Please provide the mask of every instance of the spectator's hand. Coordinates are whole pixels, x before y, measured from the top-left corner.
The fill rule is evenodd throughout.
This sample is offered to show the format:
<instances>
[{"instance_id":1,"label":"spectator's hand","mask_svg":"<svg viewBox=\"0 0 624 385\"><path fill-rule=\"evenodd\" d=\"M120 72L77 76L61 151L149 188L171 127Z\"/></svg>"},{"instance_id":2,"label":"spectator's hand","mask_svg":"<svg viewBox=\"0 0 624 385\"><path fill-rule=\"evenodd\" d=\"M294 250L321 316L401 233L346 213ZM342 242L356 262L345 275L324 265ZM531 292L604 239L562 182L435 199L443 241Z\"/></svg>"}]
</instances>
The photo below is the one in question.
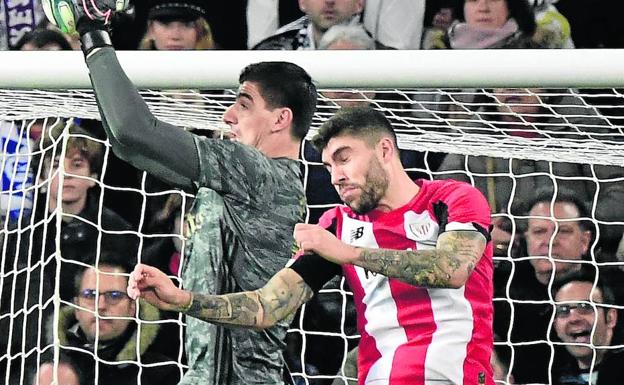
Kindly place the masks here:
<instances>
[{"instance_id":1,"label":"spectator's hand","mask_svg":"<svg viewBox=\"0 0 624 385\"><path fill-rule=\"evenodd\" d=\"M356 248L343 242L335 237L336 236L322 227L317 225L300 223L295 225L294 234L295 240L300 250L304 252L313 252L330 261L339 264L352 263L357 257L357 253Z\"/></svg>"},{"instance_id":2,"label":"spectator's hand","mask_svg":"<svg viewBox=\"0 0 624 385\"><path fill-rule=\"evenodd\" d=\"M130 0L41 0L46 16L50 22L59 27L64 33L75 34L78 21L83 17L93 20L101 21L104 24L109 24L114 11L124 11L127 7Z\"/></svg>"},{"instance_id":3,"label":"spectator's hand","mask_svg":"<svg viewBox=\"0 0 624 385\"><path fill-rule=\"evenodd\" d=\"M192 297L190 293L178 288L165 273L154 267L146 265L138 264L130 275L128 282L127 292L129 297L135 300L141 298L160 309L168 311L180 311L188 307Z\"/></svg>"}]
</instances>

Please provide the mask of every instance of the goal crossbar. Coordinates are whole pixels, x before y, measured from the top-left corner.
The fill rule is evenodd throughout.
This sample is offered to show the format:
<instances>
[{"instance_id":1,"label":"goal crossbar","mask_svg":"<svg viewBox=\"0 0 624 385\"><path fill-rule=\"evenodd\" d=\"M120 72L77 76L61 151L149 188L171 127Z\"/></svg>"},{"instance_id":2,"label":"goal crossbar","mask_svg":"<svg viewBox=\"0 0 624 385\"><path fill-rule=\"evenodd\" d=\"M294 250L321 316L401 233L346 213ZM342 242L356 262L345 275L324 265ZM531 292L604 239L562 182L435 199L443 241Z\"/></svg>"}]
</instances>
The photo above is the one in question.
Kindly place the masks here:
<instances>
[{"instance_id":1,"label":"goal crossbar","mask_svg":"<svg viewBox=\"0 0 624 385\"><path fill-rule=\"evenodd\" d=\"M523 87L561 88L578 87L624 87L622 68L624 61L624 50L579 50L458 50L310 51L189 51L185 52L163 51L118 51L119 59L131 80L140 88L236 88L240 70L248 64L263 61L288 61L298 64L307 70L321 88L347 87L395 88L408 87ZM0 88L45 88L49 89L68 88L90 88L88 73L81 53L76 51L38 51L26 52L0 51Z\"/></svg>"}]
</instances>

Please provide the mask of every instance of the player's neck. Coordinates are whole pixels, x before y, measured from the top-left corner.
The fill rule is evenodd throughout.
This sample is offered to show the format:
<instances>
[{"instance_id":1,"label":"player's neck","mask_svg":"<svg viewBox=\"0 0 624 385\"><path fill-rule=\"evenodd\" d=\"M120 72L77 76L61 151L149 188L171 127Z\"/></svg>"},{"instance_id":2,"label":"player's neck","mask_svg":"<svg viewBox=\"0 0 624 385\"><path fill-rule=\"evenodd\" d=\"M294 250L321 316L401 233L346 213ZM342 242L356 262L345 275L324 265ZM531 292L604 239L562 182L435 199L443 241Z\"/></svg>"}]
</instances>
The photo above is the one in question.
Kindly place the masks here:
<instances>
[{"instance_id":1,"label":"player's neck","mask_svg":"<svg viewBox=\"0 0 624 385\"><path fill-rule=\"evenodd\" d=\"M273 140L266 141L259 146L258 149L260 151L268 157L273 158L287 158L297 160L299 157L300 143L290 140L290 138L286 139L277 137L274 137Z\"/></svg>"},{"instance_id":2,"label":"player's neck","mask_svg":"<svg viewBox=\"0 0 624 385\"><path fill-rule=\"evenodd\" d=\"M388 188L384 197L379 203L377 209L384 212L389 212L402 207L409 203L418 193L420 191L420 187L414 182L404 170L399 170L391 176L390 175Z\"/></svg>"}]
</instances>

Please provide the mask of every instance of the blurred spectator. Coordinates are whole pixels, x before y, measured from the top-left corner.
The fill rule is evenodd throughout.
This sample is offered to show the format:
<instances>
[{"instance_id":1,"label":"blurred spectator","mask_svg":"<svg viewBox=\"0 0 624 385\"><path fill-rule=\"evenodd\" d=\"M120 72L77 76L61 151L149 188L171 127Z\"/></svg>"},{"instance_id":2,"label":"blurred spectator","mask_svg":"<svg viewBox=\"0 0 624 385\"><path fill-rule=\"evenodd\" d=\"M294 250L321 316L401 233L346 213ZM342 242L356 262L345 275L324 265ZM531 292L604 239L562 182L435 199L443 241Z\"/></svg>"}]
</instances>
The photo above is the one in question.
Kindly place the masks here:
<instances>
[{"instance_id":1,"label":"blurred spectator","mask_svg":"<svg viewBox=\"0 0 624 385\"><path fill-rule=\"evenodd\" d=\"M495 344L493 351L492 349L491 362L493 370L494 379L497 383L514 384L516 383L513 374L510 373L511 354L511 350L508 346L504 345ZM495 336L495 341L499 340Z\"/></svg>"},{"instance_id":2,"label":"blurred spectator","mask_svg":"<svg viewBox=\"0 0 624 385\"><path fill-rule=\"evenodd\" d=\"M14 48L16 50L28 51L39 50L71 50L72 48L68 41L62 33L56 30L48 29L36 29L23 35L23 36L17 43Z\"/></svg>"},{"instance_id":3,"label":"blurred spectator","mask_svg":"<svg viewBox=\"0 0 624 385\"><path fill-rule=\"evenodd\" d=\"M595 285L596 280L594 274L586 272L570 276L559 282L557 286L553 288L553 295L555 302L554 330L563 343L568 353L573 357L574 361L560 368L555 372L557 385L586 385L590 384L605 385L612 385L621 384L624 353L621 349L608 349L615 344L614 337L615 330L618 325L618 313L614 307L615 299L610 287L605 284L600 277Z\"/></svg>"},{"instance_id":4,"label":"blurred spectator","mask_svg":"<svg viewBox=\"0 0 624 385\"><path fill-rule=\"evenodd\" d=\"M592 222L578 218L587 218L589 214L586 204L573 192L560 188L554 197L553 191L545 188L539 190L525 201L526 213L528 220L525 236L529 264L523 261L515 261L516 268L510 277L509 292L502 295L502 291L506 290L507 282L497 282L497 297L504 296L513 302L495 300L495 314L494 325L495 333L500 336L509 336L514 352L513 376L518 383L547 382L549 373L548 363L551 357L551 348L547 341L551 312L549 288L551 280L557 282L581 270L583 260L586 260L592 240L595 234ZM562 350L560 346L555 346L555 350ZM502 283L506 289L501 288Z\"/></svg>"},{"instance_id":5,"label":"blurred spectator","mask_svg":"<svg viewBox=\"0 0 624 385\"><path fill-rule=\"evenodd\" d=\"M379 47L390 47L396 49L419 49L420 45L425 7L425 0L368 0L363 2L363 9L358 19L375 40L379 42ZM301 4L308 0L294 1L249 0L246 7L248 40L248 47L252 48L265 39L271 36L281 27L286 28L285 25L302 16L303 7L295 9L292 4ZM345 2L341 0L313 0L318 4L329 10L337 3ZM263 49L281 49L279 48L259 48Z\"/></svg>"},{"instance_id":6,"label":"blurred spectator","mask_svg":"<svg viewBox=\"0 0 624 385\"><path fill-rule=\"evenodd\" d=\"M246 6L245 10L247 31L247 46L250 50L261 41L268 37L273 35L279 28L294 21L303 16L303 13L299 7L299 1L287 0L245 0Z\"/></svg>"},{"instance_id":7,"label":"blurred spectator","mask_svg":"<svg viewBox=\"0 0 624 385\"><path fill-rule=\"evenodd\" d=\"M215 47L211 29L206 17L207 12L205 2L200 0L179 0L175 1L165 0L153 0L147 16L148 21L146 34L140 44L140 49L173 50L214 49Z\"/></svg>"},{"instance_id":8,"label":"blurred spectator","mask_svg":"<svg viewBox=\"0 0 624 385\"><path fill-rule=\"evenodd\" d=\"M177 384L181 374L176 362L177 357L171 358L153 349L159 332L159 311L148 303L132 301L126 294L127 277L132 268L123 252L122 245L117 245L114 249L104 250L97 266L85 268L74 278L74 304L61 307L58 324L50 322L48 336L54 335L52 328L56 328L63 351L81 371L84 384L107 384L128 385L143 384L170 385Z\"/></svg>"},{"instance_id":9,"label":"blurred spectator","mask_svg":"<svg viewBox=\"0 0 624 385\"><path fill-rule=\"evenodd\" d=\"M35 213L35 222L45 218L51 219L49 215L57 212L57 202L61 203L60 251L62 256L61 275L59 282L61 299L71 300L74 291L72 281L80 267L76 262L89 263L84 257L97 249L98 233L103 229L102 242L114 237L121 237L128 242L128 254L133 255L132 246L134 238L128 235L107 234L111 231L131 231L130 225L117 214L105 207L100 208L98 183L103 161L103 144L93 138L91 134L80 127L72 123L68 129L69 137L65 153L62 186L59 185L60 177L59 167L61 152L60 142L64 125L60 124L53 128L49 134L43 136L40 146L44 153L41 163L40 183L44 183L47 194L38 198L39 204ZM54 226L47 226L47 230L40 226L45 247L44 255L51 255L56 248L56 230ZM51 224L57 224L52 219Z\"/></svg>"},{"instance_id":10,"label":"blurred spectator","mask_svg":"<svg viewBox=\"0 0 624 385\"><path fill-rule=\"evenodd\" d=\"M569 34L557 33L557 28L551 27L546 18L542 18L542 22L537 25L535 12L526 0L465 0L463 7L459 7L457 17L460 22L452 26L448 31L448 47L455 49L502 48L569 48Z\"/></svg>"},{"instance_id":11,"label":"blurred spectator","mask_svg":"<svg viewBox=\"0 0 624 385\"><path fill-rule=\"evenodd\" d=\"M437 0L433 1L427 1L424 20L424 24L421 49L443 49L447 47L444 41L446 33L451 26L457 21L458 8L459 8L463 0Z\"/></svg>"},{"instance_id":12,"label":"blurred spectator","mask_svg":"<svg viewBox=\"0 0 624 385\"><path fill-rule=\"evenodd\" d=\"M420 49L423 27L423 20L425 12L425 6L426 0L366 0L364 4L363 19L364 28L371 33L375 40L379 42L381 46L397 49Z\"/></svg>"},{"instance_id":13,"label":"blurred spectator","mask_svg":"<svg viewBox=\"0 0 624 385\"><path fill-rule=\"evenodd\" d=\"M30 0L10 1L4 0L0 2L0 50L4 50L13 49L24 34L35 29L40 20L45 19L40 0Z\"/></svg>"},{"instance_id":14,"label":"blurred spectator","mask_svg":"<svg viewBox=\"0 0 624 385\"><path fill-rule=\"evenodd\" d=\"M338 0L334 1L316 0L299 0L299 7L306 14L297 20L278 29L275 34L261 41L252 49L259 50L313 50L317 48L323 35L330 27L340 24L347 24L356 25L360 24L359 18L363 8L364 0Z\"/></svg>"},{"instance_id":15,"label":"blurred spectator","mask_svg":"<svg viewBox=\"0 0 624 385\"><path fill-rule=\"evenodd\" d=\"M4 225L6 221L11 227L22 218L27 216L31 213L33 202L33 176L30 169L32 145L28 135L29 129L29 121L0 121L0 139L3 144L0 156L0 170L2 177L0 196L0 224Z\"/></svg>"},{"instance_id":16,"label":"blurred spectator","mask_svg":"<svg viewBox=\"0 0 624 385\"><path fill-rule=\"evenodd\" d=\"M575 262L553 261L553 257L561 260L580 261L587 255L594 235L593 224L588 220L576 218L588 218L590 213L585 203L580 200L577 195L570 191L559 189L553 199L553 192L549 189L541 189L536 193L535 197L527 202L529 219L526 234L527 250L537 281L546 287L552 279L559 281L572 273L580 271L582 264Z\"/></svg>"},{"instance_id":17,"label":"blurred spectator","mask_svg":"<svg viewBox=\"0 0 624 385\"><path fill-rule=\"evenodd\" d=\"M601 220L599 244L605 254L613 255L617 243L622 233L622 227L607 223L622 221L624 211L618 203L624 200L624 185L606 180L624 176L624 169L620 167L569 163L448 154L438 170L446 172L437 178L450 178L474 183L487 198L494 213L507 212L515 217L522 212L521 202L530 197L538 187L543 186L571 189L583 200L596 203L595 219ZM504 137L542 138L546 137L572 139L595 137L600 140L610 133L610 124L568 90L510 89L497 89L492 92L494 99L478 101L479 108L470 119L461 124L470 128L471 132ZM582 179L571 179L571 177L585 177Z\"/></svg>"}]
</instances>

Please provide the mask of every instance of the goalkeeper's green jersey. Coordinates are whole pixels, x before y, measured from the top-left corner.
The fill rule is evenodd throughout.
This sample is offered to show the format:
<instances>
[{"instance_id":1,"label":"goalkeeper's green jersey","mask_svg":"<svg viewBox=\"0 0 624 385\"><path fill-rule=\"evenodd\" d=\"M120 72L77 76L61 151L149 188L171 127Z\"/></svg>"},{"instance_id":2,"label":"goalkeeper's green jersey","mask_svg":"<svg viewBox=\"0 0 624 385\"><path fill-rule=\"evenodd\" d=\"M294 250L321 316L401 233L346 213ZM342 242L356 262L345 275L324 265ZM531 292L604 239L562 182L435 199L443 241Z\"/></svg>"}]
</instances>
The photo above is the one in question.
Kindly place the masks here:
<instances>
[{"instance_id":1,"label":"goalkeeper's green jersey","mask_svg":"<svg viewBox=\"0 0 624 385\"><path fill-rule=\"evenodd\" d=\"M294 225L304 220L305 198L298 161L286 158L268 158L253 147L230 141L203 138L155 118L120 66L113 49L106 47L93 52L86 60L106 132L114 152L122 159L172 185L197 192L194 206L185 224L191 233L186 245L183 267L183 281L185 289L200 293L219 294L258 289L265 285L274 274L285 266L292 254ZM282 384L282 353L288 322L284 321L265 331L237 328L226 328L188 317L185 344L189 368L181 384L235 385L240 384Z\"/></svg>"},{"instance_id":2,"label":"goalkeeper's green jersey","mask_svg":"<svg viewBox=\"0 0 624 385\"><path fill-rule=\"evenodd\" d=\"M187 226L191 233L186 245L183 266L183 281L185 289L195 292L218 294L259 289L290 260L293 241L292 233L295 224L303 220L305 201L298 162L287 158L269 159L253 148L228 141L203 140L199 136L196 140L200 162L199 190L191 212L187 217ZM187 316L186 352L190 369L181 384L282 384L283 353L288 322L284 320L272 328L261 331L218 326Z\"/></svg>"}]
</instances>

